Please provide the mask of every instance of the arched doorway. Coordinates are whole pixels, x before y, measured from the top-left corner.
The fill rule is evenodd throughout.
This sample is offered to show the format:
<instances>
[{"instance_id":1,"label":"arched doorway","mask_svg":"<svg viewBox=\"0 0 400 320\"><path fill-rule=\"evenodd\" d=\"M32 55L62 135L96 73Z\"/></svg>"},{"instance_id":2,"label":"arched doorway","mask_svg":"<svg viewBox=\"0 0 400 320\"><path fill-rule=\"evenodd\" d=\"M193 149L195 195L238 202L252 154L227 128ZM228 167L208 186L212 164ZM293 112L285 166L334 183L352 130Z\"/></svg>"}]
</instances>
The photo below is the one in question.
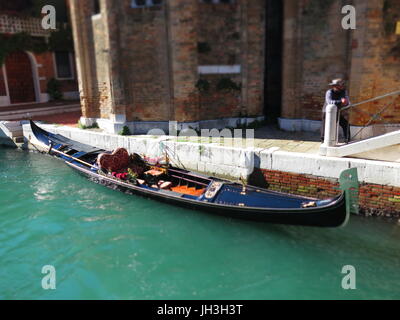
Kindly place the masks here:
<instances>
[{"instance_id":1,"label":"arched doorway","mask_svg":"<svg viewBox=\"0 0 400 320\"><path fill-rule=\"evenodd\" d=\"M5 61L5 65L7 77L8 90L9 94L10 101L12 104L19 103L27 103L36 101L34 79L32 70L32 66L30 58L27 53L20 51L11 53L6 57Z\"/></svg>"}]
</instances>

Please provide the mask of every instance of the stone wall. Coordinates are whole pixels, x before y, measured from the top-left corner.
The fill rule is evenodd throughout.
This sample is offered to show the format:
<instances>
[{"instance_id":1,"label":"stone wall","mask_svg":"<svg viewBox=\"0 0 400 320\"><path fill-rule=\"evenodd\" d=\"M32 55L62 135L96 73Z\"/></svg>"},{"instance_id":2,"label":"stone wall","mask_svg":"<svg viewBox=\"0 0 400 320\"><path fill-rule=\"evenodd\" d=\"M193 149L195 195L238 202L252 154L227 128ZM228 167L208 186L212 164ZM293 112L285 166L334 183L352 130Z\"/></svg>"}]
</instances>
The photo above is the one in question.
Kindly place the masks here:
<instances>
[{"instance_id":1,"label":"stone wall","mask_svg":"<svg viewBox=\"0 0 400 320\"><path fill-rule=\"evenodd\" d=\"M93 90L94 94L93 96L95 103L98 103L98 106L92 106L99 108L101 118L106 118L112 113L111 90L110 84L109 61L110 63L109 49L107 35L107 26L105 16L103 15L92 19L91 23L92 23L94 50L95 55L91 59L95 67L96 81L97 86Z\"/></svg>"},{"instance_id":2,"label":"stone wall","mask_svg":"<svg viewBox=\"0 0 400 320\"><path fill-rule=\"evenodd\" d=\"M226 117L256 116L263 114L264 56L265 10L265 3L259 0L255 1L238 0L231 3L221 3L217 4L199 3L198 47L199 65L205 65L240 66L240 72L231 74L201 74L199 79L209 82L209 89L200 92L200 113L204 119L212 119ZM232 81L233 88L227 89L218 89L224 81Z\"/></svg>"},{"instance_id":3,"label":"stone wall","mask_svg":"<svg viewBox=\"0 0 400 320\"><path fill-rule=\"evenodd\" d=\"M241 54L242 43L241 38L242 18L240 1L235 1L232 3L223 3L217 4L199 2L199 7L198 32L198 62L200 66L216 66L220 65L225 66L242 65L247 62L243 60ZM215 119L223 117L234 117L242 115L240 86L242 86L242 79L240 73L230 74L200 74L198 79L205 81L209 84L208 90L200 90L200 113L203 119ZM226 89L218 89L218 84L225 80L230 79L238 86L238 90Z\"/></svg>"},{"instance_id":4,"label":"stone wall","mask_svg":"<svg viewBox=\"0 0 400 320\"><path fill-rule=\"evenodd\" d=\"M263 112L264 42L264 2L260 0L251 1L240 0L230 3L204 3L198 0L180 0L162 1L162 5L131 7L131 0L121 0L116 3L109 0L100 0L100 14L94 15L91 0L69 0L76 52L83 116L87 118L111 119L118 117L128 122L147 121L167 121L192 122L211 119L261 116ZM239 66L240 71L233 74L200 74L199 66L217 66ZM237 90L216 90L219 80L229 78L237 84ZM210 82L210 90L206 92L201 90L197 86L199 79L204 79ZM207 53L200 51L201 44L210 45L211 51Z\"/></svg>"},{"instance_id":5,"label":"stone wall","mask_svg":"<svg viewBox=\"0 0 400 320\"><path fill-rule=\"evenodd\" d=\"M400 35L395 34L396 23L400 20L400 3L395 0L365 1L358 0L353 2L359 10L362 18L358 18L358 25L352 36L352 67L350 76L351 84L350 89L353 101L361 101L390 92L399 90L400 84ZM376 102L365 104L359 107L362 111L373 114L377 112L390 103L390 105L382 115L387 123L400 123L400 98L398 97L390 97ZM360 125L367 122L370 118L367 114L360 112L352 112L351 119L354 124ZM374 123L383 123L379 120Z\"/></svg>"},{"instance_id":6,"label":"stone wall","mask_svg":"<svg viewBox=\"0 0 400 320\"><path fill-rule=\"evenodd\" d=\"M168 66L167 27L165 21L165 12L162 6L157 6L146 8L130 8L130 1L121 1L124 5L125 14L120 15L119 34L119 38L123 39L120 44L120 61L122 70L130 70L133 72L124 72L123 76L125 87L127 107L126 114L127 121L168 120L170 116L169 65Z\"/></svg>"},{"instance_id":7,"label":"stone wall","mask_svg":"<svg viewBox=\"0 0 400 320\"><path fill-rule=\"evenodd\" d=\"M242 73L242 104L246 109L246 116L254 116L263 114L264 102L263 96L264 92L265 44L265 0L252 0L250 1L242 1L242 17L242 26L248 26L243 28L242 43L242 61L244 61Z\"/></svg>"},{"instance_id":8,"label":"stone wall","mask_svg":"<svg viewBox=\"0 0 400 320\"><path fill-rule=\"evenodd\" d=\"M100 105L104 105L109 98L107 90L101 90L105 85L98 82L97 78L96 59L96 54L95 50L92 18L94 11L93 2L89 1L69 0L69 5L74 44L76 63L82 113L83 117L90 118L100 118L101 114ZM106 2L101 0L102 8Z\"/></svg>"},{"instance_id":9,"label":"stone wall","mask_svg":"<svg viewBox=\"0 0 400 320\"><path fill-rule=\"evenodd\" d=\"M342 77L347 79L348 63L348 31L342 29L341 24L342 17L341 13L342 1L334 0L303 0L299 1L285 0L284 63L283 111L282 116L289 118L303 118L320 121L325 92L328 88L328 83L334 78Z\"/></svg>"},{"instance_id":10,"label":"stone wall","mask_svg":"<svg viewBox=\"0 0 400 320\"><path fill-rule=\"evenodd\" d=\"M181 122L198 120L200 116L198 107L199 103L199 98L198 91L195 86L197 79L198 56L197 53L197 37L198 1L194 0L174 0L168 2L169 16L168 20L169 32L170 58L172 86L171 87L173 100L171 104L173 119Z\"/></svg>"},{"instance_id":11,"label":"stone wall","mask_svg":"<svg viewBox=\"0 0 400 320\"><path fill-rule=\"evenodd\" d=\"M395 35L395 25L400 16L400 3L395 0L376 0L372 1L354 0L348 3L338 0L329 0L325 1L315 0L285 0L284 12L284 55L283 78L283 97L282 118L320 120L325 91L329 89L327 85L331 79L341 77L347 79L351 102L358 102L396 90L400 87L400 63L399 52L400 44L399 35ZM390 98L360 106L363 112L351 111L350 120L353 125L364 125L370 118L367 113L373 114L377 112L394 99ZM347 4L353 4L356 10L357 24L355 30L344 30L341 26L342 17L341 8ZM383 113L384 121L391 123L399 122L400 99L399 98Z\"/></svg>"}]
</instances>

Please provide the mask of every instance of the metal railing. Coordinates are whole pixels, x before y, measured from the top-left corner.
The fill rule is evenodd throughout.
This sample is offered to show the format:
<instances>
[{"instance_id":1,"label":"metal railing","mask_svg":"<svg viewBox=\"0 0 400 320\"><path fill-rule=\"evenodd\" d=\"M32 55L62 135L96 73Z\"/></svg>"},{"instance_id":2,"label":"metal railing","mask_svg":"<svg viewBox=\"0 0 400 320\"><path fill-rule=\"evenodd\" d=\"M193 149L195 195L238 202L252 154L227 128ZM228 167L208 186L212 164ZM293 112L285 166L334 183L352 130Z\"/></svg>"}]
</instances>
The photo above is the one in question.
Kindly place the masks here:
<instances>
[{"instance_id":1,"label":"metal railing","mask_svg":"<svg viewBox=\"0 0 400 320\"><path fill-rule=\"evenodd\" d=\"M392 106L395 101L395 98L393 101L386 105L374 114L372 114L363 110L355 110L358 112L366 114L370 117L366 124L365 124L352 136L350 136L350 140L356 137L374 121L380 119L382 123L388 125L393 123L386 122L383 116L382 118L382 113ZM349 109L353 109L361 105L372 102L380 100L391 96L400 95L400 90L392 92L386 94L369 99L356 103L350 105L342 108L338 109L338 119L340 119L341 112ZM339 122L338 120L336 131L336 144L338 143L339 131Z\"/></svg>"},{"instance_id":2,"label":"metal railing","mask_svg":"<svg viewBox=\"0 0 400 320\"><path fill-rule=\"evenodd\" d=\"M350 108L356 107L363 104L376 101L390 96L396 95L400 95L400 90L398 91L392 92L384 95L373 98L366 100L363 101L358 103L352 104L351 104L348 106L341 108L341 110L346 110Z\"/></svg>"}]
</instances>

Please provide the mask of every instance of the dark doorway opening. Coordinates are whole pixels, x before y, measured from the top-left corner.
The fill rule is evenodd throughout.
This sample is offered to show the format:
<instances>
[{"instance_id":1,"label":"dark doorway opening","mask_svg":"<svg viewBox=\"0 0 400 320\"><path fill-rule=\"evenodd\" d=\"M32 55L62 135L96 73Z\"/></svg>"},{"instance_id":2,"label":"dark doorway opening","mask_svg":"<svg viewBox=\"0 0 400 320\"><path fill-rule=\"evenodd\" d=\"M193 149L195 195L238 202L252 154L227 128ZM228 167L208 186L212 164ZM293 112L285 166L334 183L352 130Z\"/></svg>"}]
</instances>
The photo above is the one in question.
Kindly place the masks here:
<instances>
[{"instance_id":1,"label":"dark doorway opening","mask_svg":"<svg viewBox=\"0 0 400 320\"><path fill-rule=\"evenodd\" d=\"M264 98L264 112L266 119L269 123L276 123L278 118L281 116L282 90L282 62L283 15L283 1L278 0L266 0L266 21L265 25L266 31L265 42L266 40L265 61Z\"/></svg>"}]
</instances>

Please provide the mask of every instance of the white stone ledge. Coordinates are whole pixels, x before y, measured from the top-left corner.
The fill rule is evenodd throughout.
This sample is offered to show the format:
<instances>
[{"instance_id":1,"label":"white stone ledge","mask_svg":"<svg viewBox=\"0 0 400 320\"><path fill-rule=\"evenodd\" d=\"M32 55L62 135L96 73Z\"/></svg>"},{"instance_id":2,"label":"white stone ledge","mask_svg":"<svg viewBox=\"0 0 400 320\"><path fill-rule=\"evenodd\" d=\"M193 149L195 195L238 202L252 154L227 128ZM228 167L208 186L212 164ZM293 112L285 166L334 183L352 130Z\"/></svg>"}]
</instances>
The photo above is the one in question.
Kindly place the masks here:
<instances>
[{"instance_id":1,"label":"white stone ledge","mask_svg":"<svg viewBox=\"0 0 400 320\"><path fill-rule=\"evenodd\" d=\"M375 137L338 147L326 147L322 148L322 152L326 153L327 156L342 157L355 154L358 154L369 151L395 145L400 144L400 130Z\"/></svg>"}]
</instances>

